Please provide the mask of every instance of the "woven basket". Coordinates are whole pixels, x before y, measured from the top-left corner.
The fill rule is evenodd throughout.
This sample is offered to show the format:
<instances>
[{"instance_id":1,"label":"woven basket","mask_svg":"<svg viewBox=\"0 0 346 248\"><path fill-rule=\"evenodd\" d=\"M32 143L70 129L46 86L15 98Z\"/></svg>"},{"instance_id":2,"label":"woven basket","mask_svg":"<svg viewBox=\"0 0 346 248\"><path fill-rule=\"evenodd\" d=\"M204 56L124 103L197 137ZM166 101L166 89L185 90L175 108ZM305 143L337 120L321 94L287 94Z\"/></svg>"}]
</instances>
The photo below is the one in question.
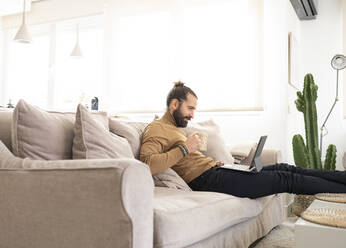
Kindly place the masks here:
<instances>
[{"instance_id":1,"label":"woven basket","mask_svg":"<svg viewBox=\"0 0 346 248\"><path fill-rule=\"evenodd\" d=\"M315 209L307 210L301 214L301 217L306 220L312 222L319 224L325 225L342 228L346 228L346 210L338 209L327 209L322 208L318 209Z\"/></svg>"},{"instance_id":2,"label":"woven basket","mask_svg":"<svg viewBox=\"0 0 346 248\"><path fill-rule=\"evenodd\" d=\"M292 206L292 210L293 212L296 216L300 216L302 212L303 212L308 208L315 198L314 195L295 195L294 197L294 201Z\"/></svg>"},{"instance_id":3,"label":"woven basket","mask_svg":"<svg viewBox=\"0 0 346 248\"><path fill-rule=\"evenodd\" d=\"M315 195L315 198L319 200L331 202L340 203L346 203L346 194L344 193L320 193Z\"/></svg>"}]
</instances>

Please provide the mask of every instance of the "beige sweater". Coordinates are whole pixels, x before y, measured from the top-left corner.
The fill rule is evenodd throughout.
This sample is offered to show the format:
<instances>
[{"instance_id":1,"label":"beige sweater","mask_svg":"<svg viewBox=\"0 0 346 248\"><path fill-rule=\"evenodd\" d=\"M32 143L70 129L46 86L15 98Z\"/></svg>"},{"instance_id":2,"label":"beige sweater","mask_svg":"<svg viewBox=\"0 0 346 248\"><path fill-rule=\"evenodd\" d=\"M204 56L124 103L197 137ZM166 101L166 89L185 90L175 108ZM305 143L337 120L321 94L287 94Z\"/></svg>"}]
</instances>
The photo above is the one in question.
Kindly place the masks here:
<instances>
[{"instance_id":1,"label":"beige sweater","mask_svg":"<svg viewBox=\"0 0 346 248\"><path fill-rule=\"evenodd\" d=\"M185 132L177 127L173 117L168 110L161 119L154 121L148 125L143 134L140 155L140 160L149 165L152 174L160 173L170 167L174 170L188 183L216 164L216 163L212 158L204 156L201 152L197 151L184 156L184 152L177 145L184 144L187 138Z\"/></svg>"}]
</instances>

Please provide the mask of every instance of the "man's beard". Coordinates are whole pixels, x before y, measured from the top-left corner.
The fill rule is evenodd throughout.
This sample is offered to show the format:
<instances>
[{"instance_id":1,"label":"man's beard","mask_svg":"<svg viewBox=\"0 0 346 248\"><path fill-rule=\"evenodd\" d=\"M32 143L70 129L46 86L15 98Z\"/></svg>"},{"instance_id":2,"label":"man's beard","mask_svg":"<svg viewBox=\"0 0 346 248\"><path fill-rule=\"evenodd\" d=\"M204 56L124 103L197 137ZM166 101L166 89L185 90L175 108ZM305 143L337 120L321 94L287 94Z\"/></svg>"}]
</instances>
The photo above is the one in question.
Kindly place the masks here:
<instances>
[{"instance_id":1,"label":"man's beard","mask_svg":"<svg viewBox=\"0 0 346 248\"><path fill-rule=\"evenodd\" d=\"M175 120L177 127L180 127L185 128L187 126L188 122L191 118L187 116L183 116L183 115L180 110L180 105L179 108L173 111L173 116Z\"/></svg>"}]
</instances>

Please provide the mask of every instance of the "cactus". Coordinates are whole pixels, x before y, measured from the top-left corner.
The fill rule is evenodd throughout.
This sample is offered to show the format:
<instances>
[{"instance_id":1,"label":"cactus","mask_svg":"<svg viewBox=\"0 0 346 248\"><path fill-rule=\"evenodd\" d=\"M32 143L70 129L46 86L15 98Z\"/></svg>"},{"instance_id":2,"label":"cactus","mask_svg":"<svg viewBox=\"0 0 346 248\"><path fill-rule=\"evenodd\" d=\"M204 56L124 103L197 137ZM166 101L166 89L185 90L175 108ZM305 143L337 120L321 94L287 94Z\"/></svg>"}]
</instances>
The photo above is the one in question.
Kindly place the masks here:
<instances>
[{"instance_id":1,"label":"cactus","mask_svg":"<svg viewBox=\"0 0 346 248\"><path fill-rule=\"evenodd\" d=\"M316 106L317 94L318 86L314 82L312 74L307 74L304 79L304 87L302 92L297 91L297 99L295 102L298 111L303 113L304 117L305 126L306 146L302 137L302 136L298 134L294 136L292 141L295 165L306 168L322 169L321 156L318 143L318 136L317 113ZM336 155L336 149L335 145L330 145L327 151L325 163L325 169L335 169Z\"/></svg>"},{"instance_id":2,"label":"cactus","mask_svg":"<svg viewBox=\"0 0 346 248\"><path fill-rule=\"evenodd\" d=\"M304 168L308 168L310 163L309 160L308 153L303 139L301 135L297 134L298 135L294 135L292 142L293 144L293 148L294 160L296 165Z\"/></svg>"},{"instance_id":3,"label":"cactus","mask_svg":"<svg viewBox=\"0 0 346 248\"><path fill-rule=\"evenodd\" d=\"M324 169L329 170L335 170L336 158L336 146L332 144L331 143L328 147L326 154L325 164L324 165Z\"/></svg>"}]
</instances>

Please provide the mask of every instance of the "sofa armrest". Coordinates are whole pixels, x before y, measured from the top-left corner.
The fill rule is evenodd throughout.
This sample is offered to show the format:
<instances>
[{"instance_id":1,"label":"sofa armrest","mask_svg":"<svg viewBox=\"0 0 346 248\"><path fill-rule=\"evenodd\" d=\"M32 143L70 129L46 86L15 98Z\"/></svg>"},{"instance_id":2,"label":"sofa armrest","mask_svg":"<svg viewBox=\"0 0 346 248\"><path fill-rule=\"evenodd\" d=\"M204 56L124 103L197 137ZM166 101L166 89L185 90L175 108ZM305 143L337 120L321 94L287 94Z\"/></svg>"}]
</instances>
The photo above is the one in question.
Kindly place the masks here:
<instances>
[{"instance_id":1,"label":"sofa armrest","mask_svg":"<svg viewBox=\"0 0 346 248\"><path fill-rule=\"evenodd\" d=\"M88 160L42 161L35 161L24 159L22 163L24 169L0 169L0 194L1 198L0 207L0 238L2 247L19 247L36 248L48 247L52 248L101 247L152 247L153 241L153 181L148 167L139 161L132 159Z\"/></svg>"},{"instance_id":2,"label":"sofa armrest","mask_svg":"<svg viewBox=\"0 0 346 248\"><path fill-rule=\"evenodd\" d=\"M228 150L229 150L234 158L236 163L246 163L244 164L250 163L250 159L251 159L254 153L255 149L255 143L251 143L253 144L241 144L233 146L227 145ZM281 161L281 152L280 150L268 149L263 149L261 157L262 164L265 166L274 164L282 162Z\"/></svg>"}]
</instances>

